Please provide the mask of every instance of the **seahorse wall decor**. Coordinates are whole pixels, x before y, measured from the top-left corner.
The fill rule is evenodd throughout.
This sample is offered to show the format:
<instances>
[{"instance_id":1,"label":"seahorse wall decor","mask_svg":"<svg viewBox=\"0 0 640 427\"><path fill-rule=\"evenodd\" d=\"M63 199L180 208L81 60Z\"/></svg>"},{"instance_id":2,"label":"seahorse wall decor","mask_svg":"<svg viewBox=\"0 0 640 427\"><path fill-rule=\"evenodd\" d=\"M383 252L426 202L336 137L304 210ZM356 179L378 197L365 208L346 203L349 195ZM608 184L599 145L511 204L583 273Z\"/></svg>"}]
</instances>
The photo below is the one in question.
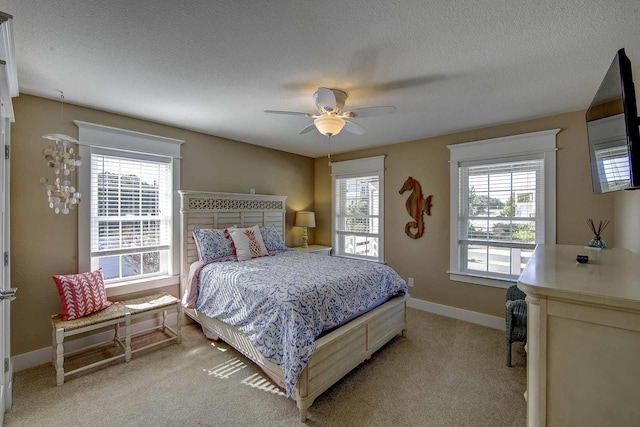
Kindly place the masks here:
<instances>
[{"instance_id":1,"label":"seahorse wall decor","mask_svg":"<svg viewBox=\"0 0 640 427\"><path fill-rule=\"evenodd\" d=\"M412 177L408 177L401 189L399 191L400 195L407 191L412 190L412 192L406 201L406 207L408 214L416 221L408 222L405 227L405 233L410 237L414 239L420 238L424 233L424 223L423 216L425 212L429 216L431 215L432 199L432 195L430 195L425 199L423 195L420 183ZM411 231L415 228L415 232Z\"/></svg>"}]
</instances>

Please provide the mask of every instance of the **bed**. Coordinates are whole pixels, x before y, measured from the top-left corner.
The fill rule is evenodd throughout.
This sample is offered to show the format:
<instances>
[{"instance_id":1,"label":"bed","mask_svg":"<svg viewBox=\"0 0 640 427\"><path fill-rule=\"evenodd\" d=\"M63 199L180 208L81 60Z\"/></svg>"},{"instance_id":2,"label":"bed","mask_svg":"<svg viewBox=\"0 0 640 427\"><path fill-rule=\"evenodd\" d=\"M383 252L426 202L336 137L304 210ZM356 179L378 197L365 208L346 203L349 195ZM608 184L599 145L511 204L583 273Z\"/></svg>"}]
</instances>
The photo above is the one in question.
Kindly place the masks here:
<instances>
[{"instance_id":1,"label":"bed","mask_svg":"<svg viewBox=\"0 0 640 427\"><path fill-rule=\"evenodd\" d=\"M308 409L316 398L360 363L368 358L396 335L406 333L406 301L408 297L405 284L403 292L394 292L393 296L382 299L372 297L367 304L375 308L352 319L345 316L334 318L335 326L312 342L310 350L301 365L281 360L265 351L266 346L252 334L246 333L245 325L233 326L218 319L204 314L209 312L203 295L199 305L185 309L185 313L201 325L207 336L214 339L221 338L255 363L280 387L296 401L301 421L306 421ZM281 236L285 233L286 196L238 194L210 192L181 191L181 232L182 236L181 279L181 293L189 292L188 268L198 260L197 248L192 236L192 228L216 229L234 226L245 227L256 225L275 228ZM207 274L217 276L223 268L227 276L238 276L238 269L255 270L277 263L296 265L306 262L303 258L308 257L309 268L328 269L324 262L339 262L323 255L305 254L295 251L284 251L276 256L234 263L230 262L203 266L203 278L208 267L211 271ZM367 263L374 269L385 269L379 264ZM346 264L353 261L341 260Z\"/></svg>"}]
</instances>

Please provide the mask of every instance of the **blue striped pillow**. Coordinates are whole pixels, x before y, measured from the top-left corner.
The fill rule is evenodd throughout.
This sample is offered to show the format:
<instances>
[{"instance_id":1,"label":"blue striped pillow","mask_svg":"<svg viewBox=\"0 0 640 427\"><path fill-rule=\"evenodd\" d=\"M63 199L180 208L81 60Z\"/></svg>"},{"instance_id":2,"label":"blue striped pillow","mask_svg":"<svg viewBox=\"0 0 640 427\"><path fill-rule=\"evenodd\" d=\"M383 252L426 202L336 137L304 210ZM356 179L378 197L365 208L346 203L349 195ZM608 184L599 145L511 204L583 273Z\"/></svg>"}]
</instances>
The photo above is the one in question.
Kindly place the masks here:
<instances>
[{"instance_id":1,"label":"blue striped pillow","mask_svg":"<svg viewBox=\"0 0 640 427\"><path fill-rule=\"evenodd\" d=\"M225 229L202 229L193 227L193 237L195 241L198 254L200 261L208 262L234 255L232 241Z\"/></svg>"},{"instance_id":2,"label":"blue striped pillow","mask_svg":"<svg viewBox=\"0 0 640 427\"><path fill-rule=\"evenodd\" d=\"M260 232L262 236L265 246L269 253L288 249L275 227L274 225L270 225L266 227L260 227Z\"/></svg>"}]
</instances>

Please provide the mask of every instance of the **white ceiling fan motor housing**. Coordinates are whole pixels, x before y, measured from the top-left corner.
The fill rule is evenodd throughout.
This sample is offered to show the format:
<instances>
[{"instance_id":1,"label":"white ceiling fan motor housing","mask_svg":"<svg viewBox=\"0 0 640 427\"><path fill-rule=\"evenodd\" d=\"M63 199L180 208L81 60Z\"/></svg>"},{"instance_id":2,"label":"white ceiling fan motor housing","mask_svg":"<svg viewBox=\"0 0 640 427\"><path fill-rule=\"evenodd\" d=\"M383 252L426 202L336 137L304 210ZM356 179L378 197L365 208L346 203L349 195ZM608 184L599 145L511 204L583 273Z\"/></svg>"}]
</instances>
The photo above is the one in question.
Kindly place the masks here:
<instances>
[{"instance_id":1,"label":"white ceiling fan motor housing","mask_svg":"<svg viewBox=\"0 0 640 427\"><path fill-rule=\"evenodd\" d=\"M336 108L332 110L331 108L326 108L326 106L319 105L318 100L318 91L315 92L313 96L317 108L320 113L332 113L339 114L342 110L344 108L345 102L348 96L346 92L336 89L332 89L328 89L333 92L335 99L336 104Z\"/></svg>"}]
</instances>

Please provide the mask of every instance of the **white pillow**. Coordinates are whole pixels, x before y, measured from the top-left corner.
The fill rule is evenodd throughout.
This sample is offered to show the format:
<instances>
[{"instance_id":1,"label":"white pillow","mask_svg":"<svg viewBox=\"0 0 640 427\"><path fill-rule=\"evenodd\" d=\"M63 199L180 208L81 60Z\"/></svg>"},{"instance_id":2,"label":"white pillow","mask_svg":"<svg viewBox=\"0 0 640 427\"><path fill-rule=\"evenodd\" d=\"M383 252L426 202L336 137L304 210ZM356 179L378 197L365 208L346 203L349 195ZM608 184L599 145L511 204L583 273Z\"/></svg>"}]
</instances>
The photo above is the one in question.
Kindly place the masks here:
<instances>
[{"instance_id":1,"label":"white pillow","mask_svg":"<svg viewBox=\"0 0 640 427\"><path fill-rule=\"evenodd\" d=\"M238 261L242 261L258 257L269 255L260 232L258 224L249 228L237 228L228 230L232 238L236 251L236 256Z\"/></svg>"}]
</instances>

